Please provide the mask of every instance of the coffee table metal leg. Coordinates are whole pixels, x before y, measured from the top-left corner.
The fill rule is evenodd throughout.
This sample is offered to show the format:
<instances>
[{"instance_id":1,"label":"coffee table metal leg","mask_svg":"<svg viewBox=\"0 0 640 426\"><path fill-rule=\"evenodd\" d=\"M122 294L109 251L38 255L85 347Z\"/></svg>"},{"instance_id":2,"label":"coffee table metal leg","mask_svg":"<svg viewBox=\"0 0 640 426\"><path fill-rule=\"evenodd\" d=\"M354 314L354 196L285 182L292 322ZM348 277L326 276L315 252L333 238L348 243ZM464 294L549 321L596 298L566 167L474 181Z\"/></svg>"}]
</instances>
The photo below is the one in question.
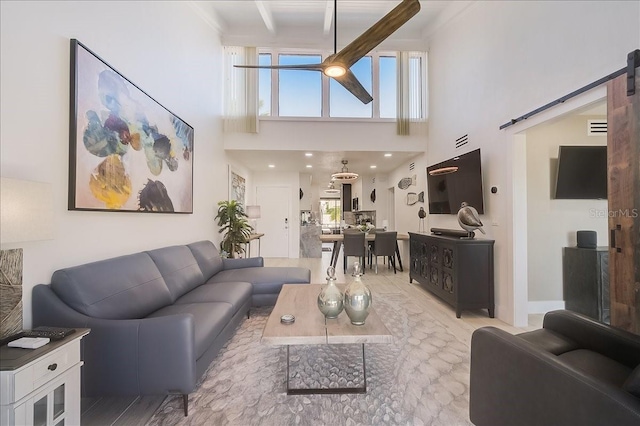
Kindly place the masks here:
<instances>
[{"instance_id":1,"label":"coffee table metal leg","mask_svg":"<svg viewBox=\"0 0 640 426\"><path fill-rule=\"evenodd\" d=\"M363 342L362 347L363 382L363 387L355 388L356 387L320 388L315 389L307 388L296 389L290 387L290 372L289 345L287 345L287 394L292 395L326 394L362 394L367 392L366 372L365 355L365 346Z\"/></svg>"}]
</instances>

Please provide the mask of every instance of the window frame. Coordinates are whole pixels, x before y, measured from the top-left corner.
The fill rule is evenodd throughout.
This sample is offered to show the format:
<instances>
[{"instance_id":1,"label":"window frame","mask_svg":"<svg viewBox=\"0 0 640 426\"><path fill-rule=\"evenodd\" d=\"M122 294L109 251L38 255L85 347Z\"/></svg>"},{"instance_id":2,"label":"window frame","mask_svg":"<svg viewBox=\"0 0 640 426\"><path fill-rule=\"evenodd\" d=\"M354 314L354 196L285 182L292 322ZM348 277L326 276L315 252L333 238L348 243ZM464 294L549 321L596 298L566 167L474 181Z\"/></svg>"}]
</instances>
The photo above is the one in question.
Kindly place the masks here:
<instances>
[{"instance_id":1,"label":"window frame","mask_svg":"<svg viewBox=\"0 0 640 426\"><path fill-rule=\"evenodd\" d=\"M371 51L366 56L371 56L372 62L372 117L329 117L330 93L329 86L329 78L322 73L321 113L321 117L292 117L279 115L279 78L278 69L271 69L271 115L267 116L258 116L258 120L271 121L303 121L364 122L383 122L392 123L396 121L396 118L380 118L380 105L379 86L380 82L379 57L394 57L398 61L398 55L396 51ZM271 64L276 66L279 62L279 55L320 55L323 61L334 52L322 50L287 48L258 48L258 55L263 54L271 54ZM305 72L318 72L316 71L302 71Z\"/></svg>"}]
</instances>

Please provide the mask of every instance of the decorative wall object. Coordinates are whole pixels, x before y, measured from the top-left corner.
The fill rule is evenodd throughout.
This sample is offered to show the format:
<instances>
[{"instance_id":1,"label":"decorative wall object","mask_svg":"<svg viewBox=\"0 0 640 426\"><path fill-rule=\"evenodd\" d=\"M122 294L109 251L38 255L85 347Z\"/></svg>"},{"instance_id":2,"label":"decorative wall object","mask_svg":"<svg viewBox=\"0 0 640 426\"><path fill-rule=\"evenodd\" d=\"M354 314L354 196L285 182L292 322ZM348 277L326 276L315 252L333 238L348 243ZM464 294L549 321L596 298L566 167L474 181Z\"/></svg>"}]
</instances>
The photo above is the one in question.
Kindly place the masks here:
<instances>
[{"instance_id":1,"label":"decorative wall object","mask_svg":"<svg viewBox=\"0 0 640 426\"><path fill-rule=\"evenodd\" d=\"M370 197L371 202L374 203L375 203L376 199L376 191L374 188L371 192Z\"/></svg>"},{"instance_id":2,"label":"decorative wall object","mask_svg":"<svg viewBox=\"0 0 640 426\"><path fill-rule=\"evenodd\" d=\"M69 210L87 210L168 213L193 213L193 153L194 129L156 101L77 40L71 39L70 149Z\"/></svg>"},{"instance_id":3,"label":"decorative wall object","mask_svg":"<svg viewBox=\"0 0 640 426\"><path fill-rule=\"evenodd\" d=\"M409 205L413 205L419 202L425 203L424 202L424 191L423 191L418 194L414 193L416 192L411 192L407 193L406 200L406 204Z\"/></svg>"},{"instance_id":4,"label":"decorative wall object","mask_svg":"<svg viewBox=\"0 0 640 426\"><path fill-rule=\"evenodd\" d=\"M231 166L229 166L229 200L235 200L238 204L244 208L245 204L246 184L246 179L242 176L237 171L233 170Z\"/></svg>"},{"instance_id":5,"label":"decorative wall object","mask_svg":"<svg viewBox=\"0 0 640 426\"><path fill-rule=\"evenodd\" d=\"M408 188L408 187L412 185L416 186L417 175L414 175L411 177L402 178L398 183L398 188L403 189L403 190Z\"/></svg>"}]
</instances>

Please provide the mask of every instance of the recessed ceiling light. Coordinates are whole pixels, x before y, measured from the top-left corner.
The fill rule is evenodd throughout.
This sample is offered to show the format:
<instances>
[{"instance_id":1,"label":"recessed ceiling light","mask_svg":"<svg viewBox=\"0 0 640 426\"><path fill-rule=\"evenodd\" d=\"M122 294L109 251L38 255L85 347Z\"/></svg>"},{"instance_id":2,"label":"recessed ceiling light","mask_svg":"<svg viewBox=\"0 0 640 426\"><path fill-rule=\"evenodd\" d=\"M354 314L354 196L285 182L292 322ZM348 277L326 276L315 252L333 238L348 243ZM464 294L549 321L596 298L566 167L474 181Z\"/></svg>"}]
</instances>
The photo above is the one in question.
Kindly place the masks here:
<instances>
[{"instance_id":1,"label":"recessed ceiling light","mask_svg":"<svg viewBox=\"0 0 640 426\"><path fill-rule=\"evenodd\" d=\"M304 156L308 157L312 157L313 155L313 153L308 152L304 154L306 155Z\"/></svg>"},{"instance_id":2,"label":"recessed ceiling light","mask_svg":"<svg viewBox=\"0 0 640 426\"><path fill-rule=\"evenodd\" d=\"M391 157L392 155L392 153L386 153L385 152L384 157Z\"/></svg>"},{"instance_id":3,"label":"recessed ceiling light","mask_svg":"<svg viewBox=\"0 0 640 426\"><path fill-rule=\"evenodd\" d=\"M273 164L269 164L268 167L271 168L275 168L275 165Z\"/></svg>"},{"instance_id":4,"label":"recessed ceiling light","mask_svg":"<svg viewBox=\"0 0 640 426\"><path fill-rule=\"evenodd\" d=\"M372 169L374 169L378 166L374 165L371 165L370 168Z\"/></svg>"},{"instance_id":5,"label":"recessed ceiling light","mask_svg":"<svg viewBox=\"0 0 640 426\"><path fill-rule=\"evenodd\" d=\"M308 164L307 163L306 168L312 168L312 165Z\"/></svg>"}]
</instances>

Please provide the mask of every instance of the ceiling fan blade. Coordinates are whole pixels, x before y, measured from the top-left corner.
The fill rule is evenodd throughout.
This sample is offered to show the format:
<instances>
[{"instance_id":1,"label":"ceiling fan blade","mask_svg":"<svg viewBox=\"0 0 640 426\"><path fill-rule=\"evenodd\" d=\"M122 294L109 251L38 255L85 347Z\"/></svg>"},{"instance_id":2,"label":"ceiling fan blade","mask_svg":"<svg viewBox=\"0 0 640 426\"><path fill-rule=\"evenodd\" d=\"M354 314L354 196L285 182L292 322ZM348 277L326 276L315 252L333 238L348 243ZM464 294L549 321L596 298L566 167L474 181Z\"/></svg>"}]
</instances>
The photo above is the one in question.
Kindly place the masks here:
<instances>
[{"instance_id":1,"label":"ceiling fan blade","mask_svg":"<svg viewBox=\"0 0 640 426\"><path fill-rule=\"evenodd\" d=\"M362 102L366 105L374 99L361 84L353 73L349 70L342 76L333 78L350 92Z\"/></svg>"},{"instance_id":2,"label":"ceiling fan blade","mask_svg":"<svg viewBox=\"0 0 640 426\"><path fill-rule=\"evenodd\" d=\"M403 0L402 2L377 22L334 56L333 61L338 62L349 68L397 30L416 14L420 11L420 4L418 0Z\"/></svg>"},{"instance_id":3,"label":"ceiling fan blade","mask_svg":"<svg viewBox=\"0 0 640 426\"><path fill-rule=\"evenodd\" d=\"M306 70L323 71L325 66L321 64L300 64L296 65L233 65L237 68L262 69L272 69L295 70Z\"/></svg>"}]
</instances>

